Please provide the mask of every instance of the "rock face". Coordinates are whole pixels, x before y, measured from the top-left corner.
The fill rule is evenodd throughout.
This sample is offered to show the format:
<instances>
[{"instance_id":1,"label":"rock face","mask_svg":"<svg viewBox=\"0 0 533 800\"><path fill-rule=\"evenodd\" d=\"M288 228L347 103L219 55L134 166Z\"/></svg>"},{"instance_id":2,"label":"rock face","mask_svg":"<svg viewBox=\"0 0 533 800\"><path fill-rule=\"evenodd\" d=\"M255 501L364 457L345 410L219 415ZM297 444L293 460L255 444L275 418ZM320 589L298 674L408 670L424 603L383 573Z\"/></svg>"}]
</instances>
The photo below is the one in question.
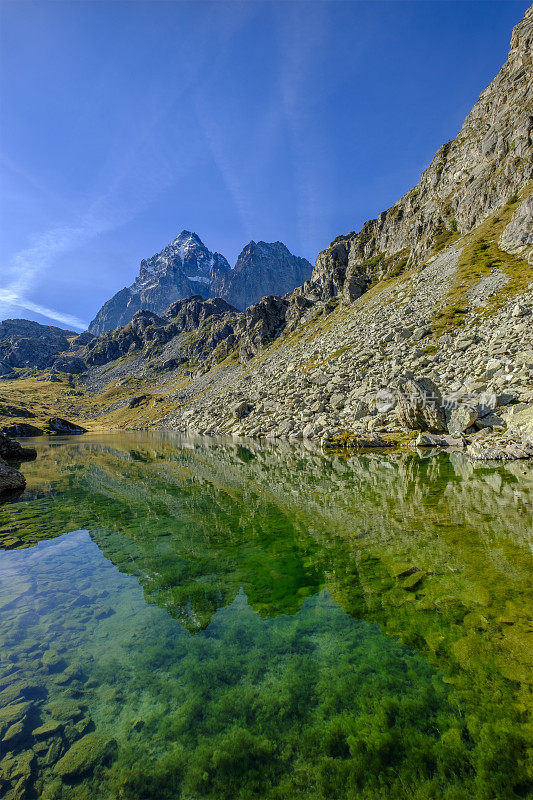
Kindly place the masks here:
<instances>
[{"instance_id":1,"label":"rock face","mask_svg":"<svg viewBox=\"0 0 533 800\"><path fill-rule=\"evenodd\" d=\"M312 266L306 259L294 256L282 242L267 243L251 241L240 253L234 269L214 276L211 285L211 295L221 297L240 310L244 310L267 295L284 295L304 283L311 276Z\"/></svg>"},{"instance_id":2,"label":"rock face","mask_svg":"<svg viewBox=\"0 0 533 800\"><path fill-rule=\"evenodd\" d=\"M171 303L192 295L209 296L212 275L221 276L231 268L222 254L210 252L195 233L184 230L159 253L148 259L141 261L139 275L131 286L121 290L105 303L89 326L89 332L99 335L107 331L119 328L127 324L139 310L144 309L159 314L163 313Z\"/></svg>"},{"instance_id":3,"label":"rock face","mask_svg":"<svg viewBox=\"0 0 533 800\"><path fill-rule=\"evenodd\" d=\"M509 57L492 83L483 91L456 138L441 147L415 187L376 219L366 222L360 232L339 236L318 256L308 290L322 298L341 294L346 300L356 300L372 276L380 278L420 264L435 251L477 226L493 212L501 207L533 177L533 162L531 155L533 85L531 79L531 57L533 37L533 10L531 7L513 32ZM504 237L514 252L523 252L531 243L531 229L525 234L531 201L526 201L517 213L518 222Z\"/></svg>"},{"instance_id":4,"label":"rock face","mask_svg":"<svg viewBox=\"0 0 533 800\"><path fill-rule=\"evenodd\" d=\"M64 330L54 326L47 326L31 321L20 319L8 319L0 322L0 363L8 374L15 368L34 368L43 369L51 366L59 354L70 349L70 338L78 336L75 332Z\"/></svg>"}]
</instances>

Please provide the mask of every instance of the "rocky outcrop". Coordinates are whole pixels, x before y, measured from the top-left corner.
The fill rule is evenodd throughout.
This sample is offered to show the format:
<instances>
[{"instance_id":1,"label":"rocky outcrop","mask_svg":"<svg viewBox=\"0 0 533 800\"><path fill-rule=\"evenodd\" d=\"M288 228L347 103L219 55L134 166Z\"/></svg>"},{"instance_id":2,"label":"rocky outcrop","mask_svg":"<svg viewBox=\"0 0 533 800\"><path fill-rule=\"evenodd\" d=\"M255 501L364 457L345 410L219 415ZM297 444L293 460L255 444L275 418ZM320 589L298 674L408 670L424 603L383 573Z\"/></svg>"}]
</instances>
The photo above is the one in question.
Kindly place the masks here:
<instances>
[{"instance_id":1,"label":"rocky outcrop","mask_svg":"<svg viewBox=\"0 0 533 800\"><path fill-rule=\"evenodd\" d=\"M18 462L36 459L37 454L35 449L31 448L24 448L17 442L0 433L0 496L7 496L14 493L22 491L26 485L26 481L23 475L15 468L6 462Z\"/></svg>"},{"instance_id":2,"label":"rocky outcrop","mask_svg":"<svg viewBox=\"0 0 533 800\"><path fill-rule=\"evenodd\" d=\"M251 241L240 253L234 269L214 276L210 288L211 295L220 297L239 309L244 310L267 295L283 295L290 292L308 280L312 272L312 265L305 259L293 255L282 242L267 243Z\"/></svg>"},{"instance_id":3,"label":"rocky outcrop","mask_svg":"<svg viewBox=\"0 0 533 800\"><path fill-rule=\"evenodd\" d=\"M21 438L39 436L43 435L44 431L40 428L31 424L25 423L13 423L13 424L2 427L2 432L5 436Z\"/></svg>"},{"instance_id":4,"label":"rocky outcrop","mask_svg":"<svg viewBox=\"0 0 533 800\"><path fill-rule=\"evenodd\" d=\"M91 341L86 348L84 359L89 366L101 366L125 356L143 355L147 369L170 371L191 362L204 368L221 361L231 353L238 354L240 361L245 363L260 351L263 347L276 339L285 328L291 329L310 304L300 297L288 299L268 295L242 313L219 298L205 299L198 295L173 303L161 317L149 311L139 311L127 326L116 331L111 331Z\"/></svg>"},{"instance_id":5,"label":"rocky outcrop","mask_svg":"<svg viewBox=\"0 0 533 800\"><path fill-rule=\"evenodd\" d=\"M75 332L64 330L54 326L48 326L22 319L8 319L0 322L0 361L6 374L10 374L14 368L33 368L44 369L51 366L59 354L69 350L71 346L71 340L77 336Z\"/></svg>"},{"instance_id":6,"label":"rocky outcrop","mask_svg":"<svg viewBox=\"0 0 533 800\"><path fill-rule=\"evenodd\" d=\"M48 420L47 427L49 431L54 434L67 435L80 435L87 432L87 429L81 426L58 417L55 417Z\"/></svg>"},{"instance_id":7,"label":"rocky outcrop","mask_svg":"<svg viewBox=\"0 0 533 800\"><path fill-rule=\"evenodd\" d=\"M499 239L499 247L504 251L511 254L519 255L528 259L529 263L533 264L533 195L529 195L517 208L511 220L505 228Z\"/></svg>"},{"instance_id":8,"label":"rocky outcrop","mask_svg":"<svg viewBox=\"0 0 533 800\"><path fill-rule=\"evenodd\" d=\"M184 230L158 254L141 261L139 275L131 286L121 290L105 303L89 326L89 332L99 335L107 331L117 329L127 324L139 310L148 310L158 314L163 314L171 303L193 295L210 296L209 286L213 276L222 276L231 268L222 254L210 252L195 233Z\"/></svg>"},{"instance_id":9,"label":"rocky outcrop","mask_svg":"<svg viewBox=\"0 0 533 800\"><path fill-rule=\"evenodd\" d=\"M111 331L92 341L87 348L85 359L88 364L94 366L102 365L128 354L145 351L153 359L163 352L163 364L173 359L180 363L185 362L202 343L213 348L223 340L233 335L235 323L240 313L221 299L204 299L200 296L194 296L172 304L162 316L149 311L139 311L127 326L116 331ZM192 332L197 336L184 339L183 334ZM180 342L174 342L175 348L167 346L181 337Z\"/></svg>"},{"instance_id":10,"label":"rocky outcrop","mask_svg":"<svg viewBox=\"0 0 533 800\"><path fill-rule=\"evenodd\" d=\"M13 461L17 462L35 459L37 454L35 448L23 448L18 442L11 439L4 434L0 434L0 458L6 461Z\"/></svg>"},{"instance_id":11,"label":"rocky outcrop","mask_svg":"<svg viewBox=\"0 0 533 800\"><path fill-rule=\"evenodd\" d=\"M531 47L533 39L533 9L530 8L513 32L508 59L492 83L483 91L456 138L441 147L416 186L390 208L380 214L377 219L366 222L360 232L338 237L318 256L308 290L324 298L340 294L347 300L356 300L369 282L420 264L455 238L473 229L526 185L533 177L532 140L532 121L533 83L531 71ZM503 238L503 248L507 240L512 252L521 252L531 244L531 228L527 234L530 200L520 206L516 219Z\"/></svg>"}]
</instances>

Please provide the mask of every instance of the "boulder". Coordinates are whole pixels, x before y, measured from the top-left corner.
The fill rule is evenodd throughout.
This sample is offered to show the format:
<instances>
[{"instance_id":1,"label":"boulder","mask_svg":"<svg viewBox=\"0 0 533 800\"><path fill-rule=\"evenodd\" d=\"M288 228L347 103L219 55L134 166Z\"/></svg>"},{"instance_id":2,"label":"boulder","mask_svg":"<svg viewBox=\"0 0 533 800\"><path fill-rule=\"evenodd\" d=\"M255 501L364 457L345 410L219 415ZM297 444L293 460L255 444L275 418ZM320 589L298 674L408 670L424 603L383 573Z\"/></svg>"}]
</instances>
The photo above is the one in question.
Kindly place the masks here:
<instances>
[{"instance_id":1,"label":"boulder","mask_svg":"<svg viewBox=\"0 0 533 800\"><path fill-rule=\"evenodd\" d=\"M3 427L2 432L5 436L12 437L23 437L40 436L44 433L42 429L28 423L14 423L14 424Z\"/></svg>"},{"instance_id":2,"label":"boulder","mask_svg":"<svg viewBox=\"0 0 533 800\"><path fill-rule=\"evenodd\" d=\"M505 414L505 421L507 424L509 430L515 433L527 441L533 442L533 405L527 405L515 413L510 414L508 413ZM510 411L515 407L511 406L508 410Z\"/></svg>"},{"instance_id":3,"label":"boulder","mask_svg":"<svg viewBox=\"0 0 533 800\"><path fill-rule=\"evenodd\" d=\"M248 401L243 401L233 408L232 416L238 420L242 419L249 414L252 409L252 407Z\"/></svg>"},{"instance_id":4,"label":"boulder","mask_svg":"<svg viewBox=\"0 0 533 800\"><path fill-rule=\"evenodd\" d=\"M23 448L18 442L13 440L2 434L0 434L0 458L9 461L17 461L31 460L35 459L37 454L35 449L31 448Z\"/></svg>"},{"instance_id":5,"label":"boulder","mask_svg":"<svg viewBox=\"0 0 533 800\"><path fill-rule=\"evenodd\" d=\"M435 384L428 378L421 379L409 379L400 384L398 398L396 405L396 411L398 422L407 429L427 431L437 433L446 431L446 418L440 393Z\"/></svg>"},{"instance_id":6,"label":"boulder","mask_svg":"<svg viewBox=\"0 0 533 800\"><path fill-rule=\"evenodd\" d=\"M448 432L453 435L457 436L467 430L472 425L475 423L478 417L478 411L476 407L464 404L458 404L457 407L451 410L448 416Z\"/></svg>"},{"instance_id":7,"label":"boulder","mask_svg":"<svg viewBox=\"0 0 533 800\"><path fill-rule=\"evenodd\" d=\"M55 765L55 770L63 779L74 780L92 771L98 766L112 757L116 750L116 744L114 740L103 736L94 731L84 736L75 743Z\"/></svg>"},{"instance_id":8,"label":"boulder","mask_svg":"<svg viewBox=\"0 0 533 800\"><path fill-rule=\"evenodd\" d=\"M449 442L437 435L425 432L421 432L415 441L415 447L447 447Z\"/></svg>"},{"instance_id":9,"label":"boulder","mask_svg":"<svg viewBox=\"0 0 533 800\"><path fill-rule=\"evenodd\" d=\"M79 435L87 432L87 430L81 426L70 422L64 419L56 417L49 419L47 424L48 428L52 433L68 435Z\"/></svg>"}]
</instances>

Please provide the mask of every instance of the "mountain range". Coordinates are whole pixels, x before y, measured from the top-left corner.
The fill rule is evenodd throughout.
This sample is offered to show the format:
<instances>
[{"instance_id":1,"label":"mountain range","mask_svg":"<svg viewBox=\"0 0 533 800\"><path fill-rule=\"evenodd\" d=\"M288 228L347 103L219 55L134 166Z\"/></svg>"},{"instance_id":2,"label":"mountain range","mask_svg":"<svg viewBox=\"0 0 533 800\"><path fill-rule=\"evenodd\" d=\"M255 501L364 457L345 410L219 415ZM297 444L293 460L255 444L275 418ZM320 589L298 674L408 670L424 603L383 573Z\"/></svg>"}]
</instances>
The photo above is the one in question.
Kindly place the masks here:
<instances>
[{"instance_id":1,"label":"mountain range","mask_svg":"<svg viewBox=\"0 0 533 800\"><path fill-rule=\"evenodd\" d=\"M83 337L67 337L69 349L48 354L51 380L59 381L55 397L61 405L61 382L74 383L84 399L64 405L89 427L92 419L111 427L155 427L192 433L314 440L320 443L384 443L422 431L420 442L464 448L475 457L514 458L533 453L533 11L531 7L513 31L508 58L490 85L483 91L455 139L442 145L414 188L358 231L339 235L318 256L311 274L309 263L290 254L283 244L249 243L232 271L224 257L207 250L196 235L185 231L154 258L142 262L137 280L105 304ZM5 380L32 375L27 359L17 366L13 352L29 352L12 339L0 351ZM35 390L20 380L22 393Z\"/></svg>"},{"instance_id":2,"label":"mountain range","mask_svg":"<svg viewBox=\"0 0 533 800\"><path fill-rule=\"evenodd\" d=\"M131 286L122 289L103 305L89 326L89 332L96 335L125 326L140 309L162 314L170 304L190 296L220 297L241 311L267 294L286 294L311 276L312 266L306 259L293 256L282 242L268 243L251 241L242 251L233 270L226 259L220 253L209 251L196 233L184 230L159 253L141 261L139 274Z\"/></svg>"}]
</instances>

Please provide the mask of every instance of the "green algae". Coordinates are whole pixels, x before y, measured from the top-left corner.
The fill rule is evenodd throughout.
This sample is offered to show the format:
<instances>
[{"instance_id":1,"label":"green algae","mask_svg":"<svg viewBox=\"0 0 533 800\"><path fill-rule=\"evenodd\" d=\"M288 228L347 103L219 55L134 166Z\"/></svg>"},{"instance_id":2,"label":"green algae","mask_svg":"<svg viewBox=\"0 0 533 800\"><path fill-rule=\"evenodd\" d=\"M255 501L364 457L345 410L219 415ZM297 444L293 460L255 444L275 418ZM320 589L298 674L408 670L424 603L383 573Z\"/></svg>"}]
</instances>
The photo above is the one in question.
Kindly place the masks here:
<instances>
[{"instance_id":1,"label":"green algae","mask_svg":"<svg viewBox=\"0 0 533 800\"><path fill-rule=\"evenodd\" d=\"M0 556L0 644L10 659L0 665L0 689L39 677L47 694L36 699L30 731L62 719L63 729L52 733L38 756L34 790L49 797L296 798L523 798L531 778L527 764L530 659L527 584L531 561L527 546L533 478L528 466L473 467L461 458L369 454L345 458L287 448L251 447L220 441L167 441L148 436L122 437L83 444L46 445L28 472L29 491L19 502L0 508L0 527L22 543ZM77 781L57 784L53 766L91 731L118 742L117 756L106 766L96 762ZM16 745L22 753L29 746L23 735ZM60 535L83 527L89 534Z\"/></svg>"}]
</instances>

